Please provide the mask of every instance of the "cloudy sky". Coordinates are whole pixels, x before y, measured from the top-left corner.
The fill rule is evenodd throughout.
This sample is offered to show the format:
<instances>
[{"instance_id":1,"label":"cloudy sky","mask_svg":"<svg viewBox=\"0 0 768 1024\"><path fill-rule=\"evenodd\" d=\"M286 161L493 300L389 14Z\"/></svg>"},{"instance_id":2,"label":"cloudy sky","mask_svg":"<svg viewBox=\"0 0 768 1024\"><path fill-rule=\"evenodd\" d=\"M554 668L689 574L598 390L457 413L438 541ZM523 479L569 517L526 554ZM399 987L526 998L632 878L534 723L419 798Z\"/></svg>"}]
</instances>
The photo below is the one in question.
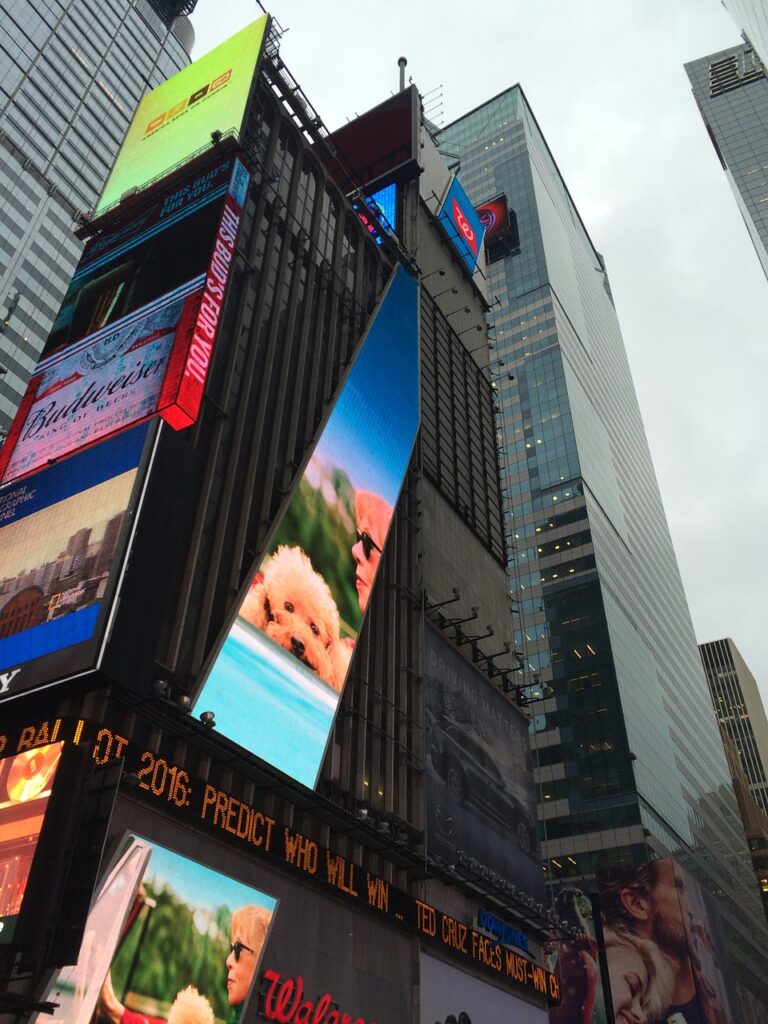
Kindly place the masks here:
<instances>
[{"instance_id":1,"label":"cloudy sky","mask_svg":"<svg viewBox=\"0 0 768 1024\"><path fill-rule=\"evenodd\" d=\"M739 31L718 0L506 0L504 4L426 0L390 0L385 4L276 0L267 7L285 29L281 55L330 130L374 105L398 88L397 57L407 56L409 73L424 95L442 85L442 123L446 124L517 81L522 85L597 248L604 254L698 641L732 636L757 678L768 704L768 605L764 593L767 559L761 540L768 518L768 363L765 341L768 318L768 285L694 103L682 64L739 42ZM198 56L261 13L249 0L200 0L194 17Z\"/></svg>"}]
</instances>

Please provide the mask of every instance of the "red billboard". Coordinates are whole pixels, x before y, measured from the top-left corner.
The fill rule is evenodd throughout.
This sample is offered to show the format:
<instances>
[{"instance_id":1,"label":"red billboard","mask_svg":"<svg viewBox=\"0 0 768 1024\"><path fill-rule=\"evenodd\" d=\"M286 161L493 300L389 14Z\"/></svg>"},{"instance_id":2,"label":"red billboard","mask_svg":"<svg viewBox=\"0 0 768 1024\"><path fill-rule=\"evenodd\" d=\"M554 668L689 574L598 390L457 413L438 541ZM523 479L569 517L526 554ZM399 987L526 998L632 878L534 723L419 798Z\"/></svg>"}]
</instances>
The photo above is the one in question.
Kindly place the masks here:
<instances>
[{"instance_id":1,"label":"red billboard","mask_svg":"<svg viewBox=\"0 0 768 1024\"><path fill-rule=\"evenodd\" d=\"M169 191L88 243L0 455L0 482L15 480L157 413L176 430L191 425L197 417L229 279L249 174L238 159L229 157L195 173Z\"/></svg>"}]
</instances>

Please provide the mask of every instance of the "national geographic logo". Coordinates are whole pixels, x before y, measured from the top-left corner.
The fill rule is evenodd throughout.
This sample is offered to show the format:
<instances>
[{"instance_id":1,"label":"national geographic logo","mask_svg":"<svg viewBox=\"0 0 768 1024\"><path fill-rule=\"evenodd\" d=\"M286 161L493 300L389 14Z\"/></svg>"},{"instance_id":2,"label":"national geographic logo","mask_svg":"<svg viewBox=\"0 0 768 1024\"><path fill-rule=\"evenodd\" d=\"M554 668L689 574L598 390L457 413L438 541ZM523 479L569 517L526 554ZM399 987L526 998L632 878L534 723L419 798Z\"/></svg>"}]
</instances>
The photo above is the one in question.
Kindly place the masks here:
<instances>
[{"instance_id":1,"label":"national geographic logo","mask_svg":"<svg viewBox=\"0 0 768 1024\"><path fill-rule=\"evenodd\" d=\"M187 98L176 104L165 112L153 118L147 125L145 132L145 136L152 134L163 125L187 110L208 95L225 86L232 76L232 69L230 68L203 87L197 90Z\"/></svg>"}]
</instances>

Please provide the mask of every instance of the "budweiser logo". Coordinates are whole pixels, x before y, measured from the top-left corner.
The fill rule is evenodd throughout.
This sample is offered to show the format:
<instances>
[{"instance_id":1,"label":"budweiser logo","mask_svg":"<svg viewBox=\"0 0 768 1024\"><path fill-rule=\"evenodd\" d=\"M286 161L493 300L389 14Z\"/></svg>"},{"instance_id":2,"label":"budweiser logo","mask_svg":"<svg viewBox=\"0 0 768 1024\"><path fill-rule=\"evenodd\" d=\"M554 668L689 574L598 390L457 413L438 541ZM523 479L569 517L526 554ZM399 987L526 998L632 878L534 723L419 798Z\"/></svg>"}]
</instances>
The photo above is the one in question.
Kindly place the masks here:
<instances>
[{"instance_id":1,"label":"budweiser logo","mask_svg":"<svg viewBox=\"0 0 768 1024\"><path fill-rule=\"evenodd\" d=\"M261 1014L271 1021L276 1021L280 1024L366 1024L364 1019L341 1011L335 1003L330 993L325 993L314 1001L304 999L304 983L300 976L282 979L278 971L266 970L261 977L265 987L263 994Z\"/></svg>"}]
</instances>

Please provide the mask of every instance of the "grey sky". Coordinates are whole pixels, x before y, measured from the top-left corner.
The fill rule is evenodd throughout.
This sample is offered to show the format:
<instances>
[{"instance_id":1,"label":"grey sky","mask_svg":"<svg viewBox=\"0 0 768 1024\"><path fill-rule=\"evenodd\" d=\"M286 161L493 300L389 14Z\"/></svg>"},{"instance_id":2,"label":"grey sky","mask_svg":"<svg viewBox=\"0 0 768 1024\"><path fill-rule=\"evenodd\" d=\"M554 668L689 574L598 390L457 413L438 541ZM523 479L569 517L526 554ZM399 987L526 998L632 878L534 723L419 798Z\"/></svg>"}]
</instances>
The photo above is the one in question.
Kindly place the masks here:
<instances>
[{"instance_id":1,"label":"grey sky","mask_svg":"<svg viewBox=\"0 0 768 1024\"><path fill-rule=\"evenodd\" d=\"M693 99L682 64L740 41L738 29L717 0L508 0L503 4L390 0L385 4L275 0L265 5L287 31L280 52L330 130L379 102L397 88L397 57L408 57L408 72L423 94L443 85L443 123L449 122L514 83L521 83L597 248L604 254L698 641L733 637L768 700L768 618L763 587L768 560L761 544L768 520L768 414L766 338L768 286ZM200 0L194 17L197 57L261 13L249 0Z\"/></svg>"}]
</instances>

